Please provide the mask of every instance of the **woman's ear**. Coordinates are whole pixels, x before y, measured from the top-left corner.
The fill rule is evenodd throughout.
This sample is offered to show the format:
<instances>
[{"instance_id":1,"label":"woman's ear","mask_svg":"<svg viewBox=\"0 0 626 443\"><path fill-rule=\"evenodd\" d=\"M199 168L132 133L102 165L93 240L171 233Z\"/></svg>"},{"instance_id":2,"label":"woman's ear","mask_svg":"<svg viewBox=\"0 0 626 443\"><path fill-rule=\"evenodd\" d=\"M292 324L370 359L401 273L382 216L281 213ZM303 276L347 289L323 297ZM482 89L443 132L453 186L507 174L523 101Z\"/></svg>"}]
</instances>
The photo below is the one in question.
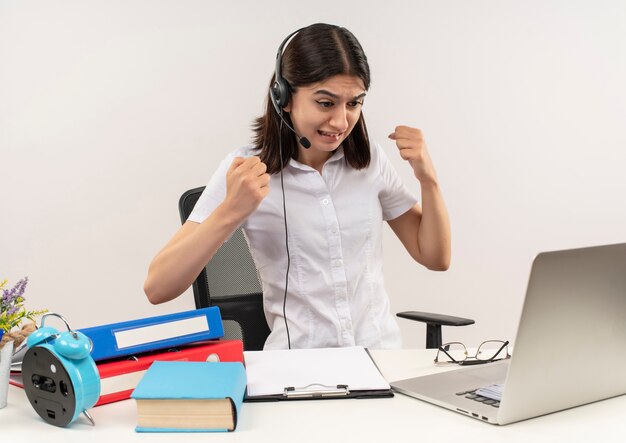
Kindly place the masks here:
<instances>
[{"instance_id":1,"label":"woman's ear","mask_svg":"<svg viewBox=\"0 0 626 443\"><path fill-rule=\"evenodd\" d=\"M283 111L286 112L290 112L291 108L291 101L289 101L289 102L284 108L283 106Z\"/></svg>"}]
</instances>

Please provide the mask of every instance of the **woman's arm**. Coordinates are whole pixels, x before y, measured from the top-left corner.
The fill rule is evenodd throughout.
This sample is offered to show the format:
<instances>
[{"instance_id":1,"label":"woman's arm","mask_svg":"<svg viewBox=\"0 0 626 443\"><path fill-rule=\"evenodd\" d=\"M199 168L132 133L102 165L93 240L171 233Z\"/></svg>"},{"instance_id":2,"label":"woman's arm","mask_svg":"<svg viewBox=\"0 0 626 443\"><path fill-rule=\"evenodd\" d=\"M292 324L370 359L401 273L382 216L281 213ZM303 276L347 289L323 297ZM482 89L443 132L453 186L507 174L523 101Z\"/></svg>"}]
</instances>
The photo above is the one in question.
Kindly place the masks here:
<instances>
[{"instance_id":1,"label":"woman's arm","mask_svg":"<svg viewBox=\"0 0 626 443\"><path fill-rule=\"evenodd\" d=\"M388 222L394 232L403 244L409 253L416 261L430 269L443 271L449 268L451 257L451 239L449 217L439 186L435 170L424 142L422 132L418 129L399 125L389 137L396 141L401 157L409 162L413 169L416 177L420 182L422 199L422 208L418 203L402 215Z\"/></svg>"},{"instance_id":2,"label":"woman's arm","mask_svg":"<svg viewBox=\"0 0 626 443\"><path fill-rule=\"evenodd\" d=\"M186 222L151 262L143 289L151 303L157 304L172 300L184 292L193 282L200 272L237 227L256 209L269 192L269 175L265 173L267 167L256 157L243 158L238 157L233 160L226 177L226 198L202 223Z\"/></svg>"}]
</instances>

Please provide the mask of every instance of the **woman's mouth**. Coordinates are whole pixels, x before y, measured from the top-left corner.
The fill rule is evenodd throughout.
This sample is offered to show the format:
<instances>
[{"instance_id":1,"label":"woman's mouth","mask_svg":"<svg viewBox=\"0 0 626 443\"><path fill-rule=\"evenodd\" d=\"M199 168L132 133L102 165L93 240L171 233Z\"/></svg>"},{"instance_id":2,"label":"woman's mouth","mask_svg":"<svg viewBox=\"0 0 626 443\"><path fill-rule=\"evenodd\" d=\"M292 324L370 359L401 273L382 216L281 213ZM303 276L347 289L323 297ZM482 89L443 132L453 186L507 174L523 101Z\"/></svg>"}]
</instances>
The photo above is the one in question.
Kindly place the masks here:
<instances>
[{"instance_id":1,"label":"woman's mouth","mask_svg":"<svg viewBox=\"0 0 626 443\"><path fill-rule=\"evenodd\" d=\"M329 141L335 142L340 140L340 139L343 134L343 132L334 132L336 133L331 132L327 132L318 130L318 134L320 135L325 139Z\"/></svg>"}]
</instances>

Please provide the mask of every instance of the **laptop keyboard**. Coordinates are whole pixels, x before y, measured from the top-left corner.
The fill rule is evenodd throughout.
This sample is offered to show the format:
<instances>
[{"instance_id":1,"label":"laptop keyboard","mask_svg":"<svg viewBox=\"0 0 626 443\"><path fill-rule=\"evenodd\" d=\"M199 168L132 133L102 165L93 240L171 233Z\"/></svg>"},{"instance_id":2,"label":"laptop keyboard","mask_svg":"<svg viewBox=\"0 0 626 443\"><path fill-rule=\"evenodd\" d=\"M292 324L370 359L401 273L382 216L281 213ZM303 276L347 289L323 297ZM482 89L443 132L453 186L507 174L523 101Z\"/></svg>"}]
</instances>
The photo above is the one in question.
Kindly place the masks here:
<instances>
[{"instance_id":1,"label":"laptop keyboard","mask_svg":"<svg viewBox=\"0 0 626 443\"><path fill-rule=\"evenodd\" d=\"M478 388L472 390L459 392L455 394L458 396L465 396L465 398L469 399L489 405L493 407L498 408L501 402L476 394Z\"/></svg>"}]
</instances>

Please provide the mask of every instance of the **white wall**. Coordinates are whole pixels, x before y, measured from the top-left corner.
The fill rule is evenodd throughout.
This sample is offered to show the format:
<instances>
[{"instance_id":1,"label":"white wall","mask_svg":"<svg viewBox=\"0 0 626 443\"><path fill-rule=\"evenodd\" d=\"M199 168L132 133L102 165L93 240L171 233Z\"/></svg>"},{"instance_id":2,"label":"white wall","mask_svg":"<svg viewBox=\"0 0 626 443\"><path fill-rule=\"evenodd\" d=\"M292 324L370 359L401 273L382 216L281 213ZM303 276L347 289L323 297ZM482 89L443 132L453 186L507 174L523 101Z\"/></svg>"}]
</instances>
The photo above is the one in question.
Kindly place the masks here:
<instances>
[{"instance_id":1,"label":"white wall","mask_svg":"<svg viewBox=\"0 0 626 443\"><path fill-rule=\"evenodd\" d=\"M418 183L385 136L399 123L422 127L440 178L453 223L453 265L447 273L434 273L417 267L388 228L385 240L386 278L394 310L424 310L473 317L477 325L444 332L444 338L476 343L487 338L514 338L531 260L538 251L625 241L626 213L624 209L626 153L626 3L619 1L411 1L370 5L363 1L265 2L153 0L0 1L0 277L14 282L28 274L27 307L49 309L64 314L76 328L193 308L191 290L176 301L156 307L149 304L141 290L150 259L179 226L177 199L184 190L205 184L223 155L251 140L250 121L261 112L278 44L291 30L318 21L342 24L359 38L369 58L374 80L364 108L371 136L383 143L404 181L417 192ZM423 346L424 326L399 319L407 347Z\"/></svg>"}]
</instances>

